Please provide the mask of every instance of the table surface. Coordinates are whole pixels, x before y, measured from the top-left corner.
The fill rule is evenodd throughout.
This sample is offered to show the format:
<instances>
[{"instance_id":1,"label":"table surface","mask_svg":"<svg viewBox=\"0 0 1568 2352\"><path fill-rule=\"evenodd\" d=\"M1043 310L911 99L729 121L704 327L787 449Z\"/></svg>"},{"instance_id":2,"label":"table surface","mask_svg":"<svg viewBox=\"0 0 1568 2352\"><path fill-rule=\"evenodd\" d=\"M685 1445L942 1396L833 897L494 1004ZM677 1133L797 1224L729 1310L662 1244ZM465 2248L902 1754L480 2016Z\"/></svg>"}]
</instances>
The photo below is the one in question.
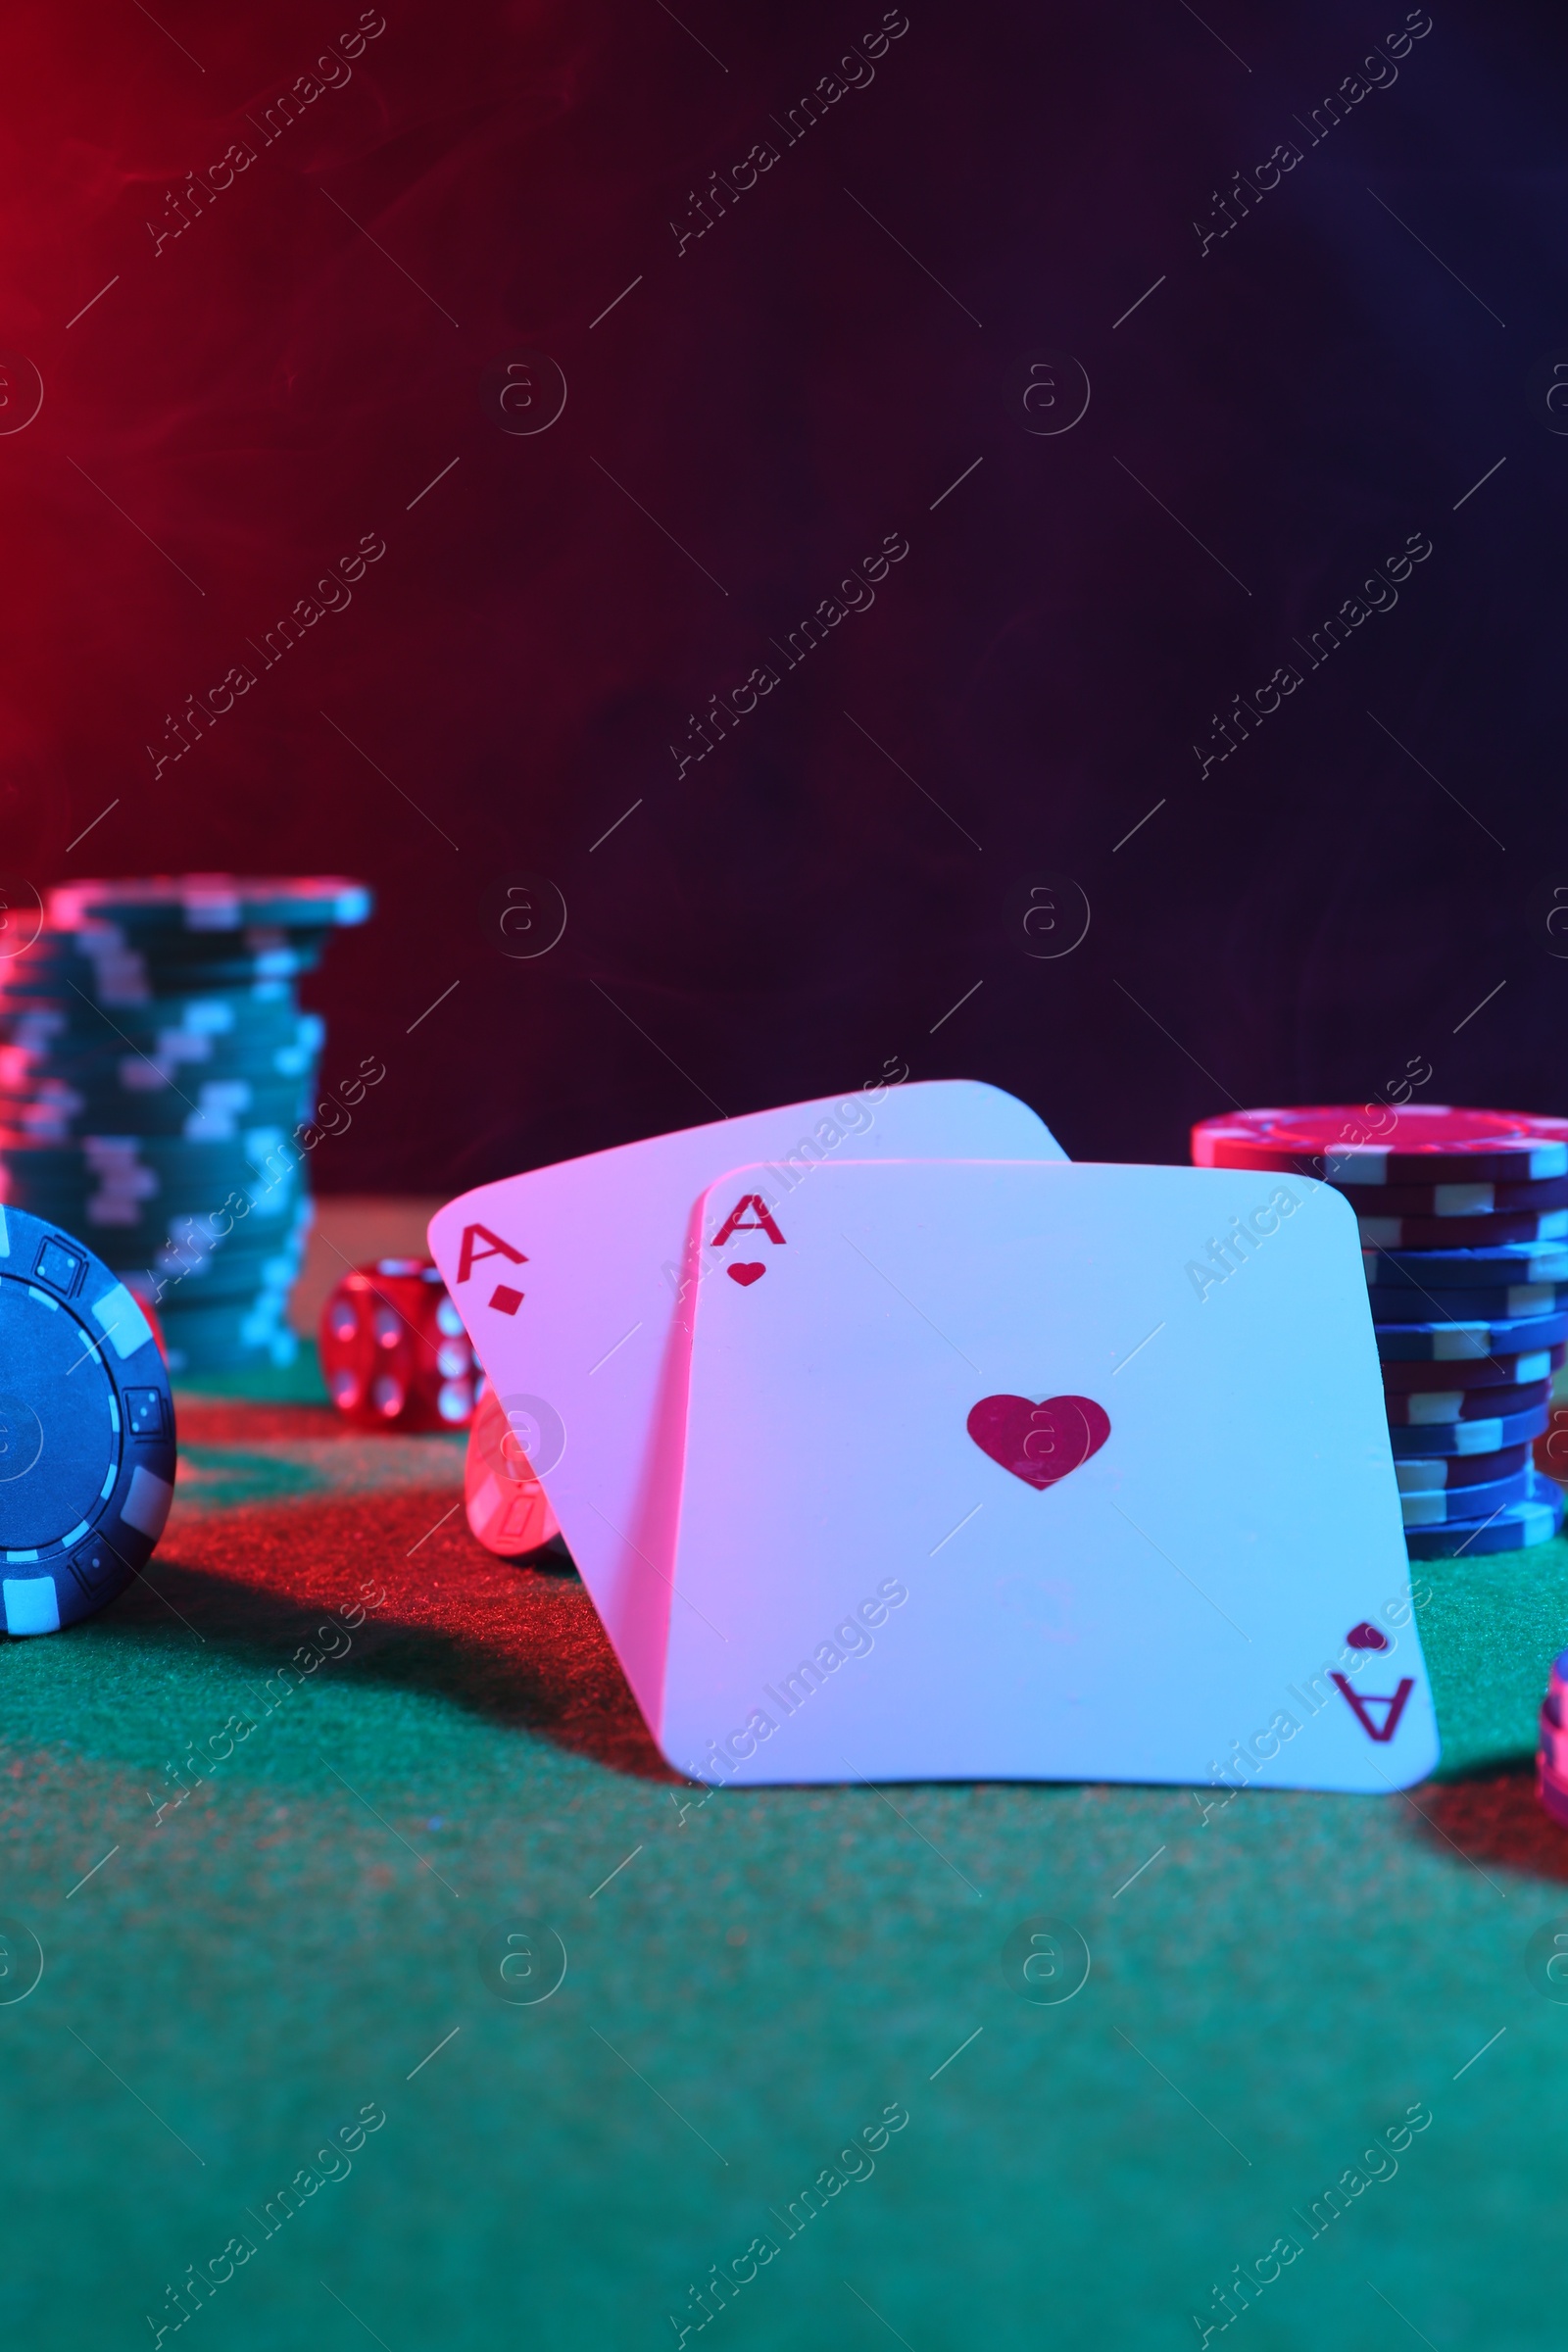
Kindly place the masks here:
<instances>
[{"instance_id":1,"label":"table surface","mask_svg":"<svg viewBox=\"0 0 1568 2352\"><path fill-rule=\"evenodd\" d=\"M575 1575L497 1563L468 1538L461 1510L462 1438L357 1437L336 1421L309 1358L233 1396L182 1393L175 1513L144 1583L83 1628L3 1645L4 1923L39 1938L43 1980L0 2010L8 2246L0 2307L36 2352L174 2339L173 2284L212 2264L198 2333L214 2352L290 2345L592 2348L673 2345L715 2266L743 2275L710 2322L738 2351L1188 2346L1238 2265L1267 2278L1244 2323L1254 2352L1414 2343L1532 2352L1559 2309L1556 2164L1568 2011L1533 1988L1523 1955L1534 1931L1568 1922L1568 1838L1538 1811L1527 1767L1548 1658L1568 1635L1568 1547L1433 1569L1421 1621L1445 1740L1445 1777L1404 1799L1248 1793L1207 1818L1189 1789L999 1785L697 1791L661 1764ZM1093 1954L1089 1981L1069 2003L1034 2006L1003 1975L1004 1940L1037 1914L1073 1923ZM480 1952L523 1928L567 1964L552 1998L514 2006L489 1990ZM1363 2154L1413 2106L1431 2120L1398 2154ZM890 2110L906 2119L874 2155L848 2148Z\"/></svg>"}]
</instances>

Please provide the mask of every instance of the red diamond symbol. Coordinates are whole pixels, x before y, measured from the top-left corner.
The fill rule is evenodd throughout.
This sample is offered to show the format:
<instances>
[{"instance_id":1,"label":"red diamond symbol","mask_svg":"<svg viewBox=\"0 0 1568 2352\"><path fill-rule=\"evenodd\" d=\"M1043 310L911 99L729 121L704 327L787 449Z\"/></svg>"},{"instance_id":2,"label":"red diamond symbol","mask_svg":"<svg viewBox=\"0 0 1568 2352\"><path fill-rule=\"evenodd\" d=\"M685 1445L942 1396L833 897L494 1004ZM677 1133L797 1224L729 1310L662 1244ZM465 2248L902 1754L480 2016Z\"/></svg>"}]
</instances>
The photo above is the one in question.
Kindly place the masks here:
<instances>
[{"instance_id":1,"label":"red diamond symbol","mask_svg":"<svg viewBox=\"0 0 1568 2352\"><path fill-rule=\"evenodd\" d=\"M498 1285L488 1302L491 1308L509 1316L514 1315L522 1302L524 1295L506 1285Z\"/></svg>"}]
</instances>

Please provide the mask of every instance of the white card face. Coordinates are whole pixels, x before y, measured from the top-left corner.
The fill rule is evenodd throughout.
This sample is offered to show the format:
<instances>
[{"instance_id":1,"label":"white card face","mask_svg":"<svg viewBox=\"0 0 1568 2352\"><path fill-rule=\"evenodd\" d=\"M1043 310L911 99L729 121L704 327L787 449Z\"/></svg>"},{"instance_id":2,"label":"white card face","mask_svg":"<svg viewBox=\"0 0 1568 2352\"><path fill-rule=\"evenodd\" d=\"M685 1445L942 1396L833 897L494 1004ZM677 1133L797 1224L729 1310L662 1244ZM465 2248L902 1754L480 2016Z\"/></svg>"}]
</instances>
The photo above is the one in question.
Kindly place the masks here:
<instances>
[{"instance_id":1,"label":"white card face","mask_svg":"<svg viewBox=\"0 0 1568 2352\"><path fill-rule=\"evenodd\" d=\"M1181 1167L947 1163L830 1165L771 1215L776 1232L737 1230L723 1245L727 1277L701 1285L691 1336L686 1445L661 1742L671 1764L712 1783L1049 1778L1388 1790L1419 1781L1438 1760L1355 1218L1342 1195L1294 1177ZM752 1180L738 1169L708 1195L705 1233ZM1208 1256L1216 1236L1229 1245L1228 1276Z\"/></svg>"},{"instance_id":2,"label":"white card face","mask_svg":"<svg viewBox=\"0 0 1568 2352\"><path fill-rule=\"evenodd\" d=\"M522 1435L571 1551L650 1726L660 1723L671 1587L668 1558L679 1483L688 1334L677 1326L702 1291L693 1209L714 1178L738 1162L766 1161L751 1185L781 1203L799 1199L836 1157L951 1155L1063 1161L1066 1156L1038 1116L1018 1100L978 1081L939 1081L884 1087L730 1119L550 1166L474 1190L441 1208L428 1227L429 1246L493 1386Z\"/></svg>"}]
</instances>

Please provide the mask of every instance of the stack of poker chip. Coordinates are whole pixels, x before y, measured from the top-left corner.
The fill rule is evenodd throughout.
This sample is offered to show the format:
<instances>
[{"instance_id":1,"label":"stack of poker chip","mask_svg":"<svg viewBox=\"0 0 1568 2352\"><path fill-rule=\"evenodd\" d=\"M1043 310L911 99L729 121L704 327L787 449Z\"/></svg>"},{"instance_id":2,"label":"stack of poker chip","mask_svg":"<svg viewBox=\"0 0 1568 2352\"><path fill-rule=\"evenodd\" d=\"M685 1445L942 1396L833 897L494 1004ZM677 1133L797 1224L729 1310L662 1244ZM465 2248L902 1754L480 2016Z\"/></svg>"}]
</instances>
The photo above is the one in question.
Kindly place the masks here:
<instances>
[{"instance_id":1,"label":"stack of poker chip","mask_svg":"<svg viewBox=\"0 0 1568 2352\"><path fill-rule=\"evenodd\" d=\"M368 918L370 897L361 884L336 878L260 879L196 875L68 884L51 892L37 936L0 965L0 1173L4 1200L80 1238L160 1315L172 1370L197 1372L290 1360L297 1343L283 1316L313 1213L300 1124L312 1118L323 1024L298 1003L298 978L318 963L330 930Z\"/></svg>"},{"instance_id":2,"label":"stack of poker chip","mask_svg":"<svg viewBox=\"0 0 1568 2352\"><path fill-rule=\"evenodd\" d=\"M1568 1827L1568 1650L1553 1659L1547 1694L1540 1710L1537 1766L1538 1795L1546 1812Z\"/></svg>"},{"instance_id":3,"label":"stack of poker chip","mask_svg":"<svg viewBox=\"0 0 1568 2352\"><path fill-rule=\"evenodd\" d=\"M1357 1215L1406 1538L1412 1558L1439 1558L1518 1549L1550 1540L1563 1524L1564 1494L1532 1461L1533 1443L1547 1427L1553 1384L1568 1343L1568 1119L1480 1109L1381 1104L1249 1110L1200 1123L1192 1134L1196 1164L1290 1172L1343 1191Z\"/></svg>"}]
</instances>

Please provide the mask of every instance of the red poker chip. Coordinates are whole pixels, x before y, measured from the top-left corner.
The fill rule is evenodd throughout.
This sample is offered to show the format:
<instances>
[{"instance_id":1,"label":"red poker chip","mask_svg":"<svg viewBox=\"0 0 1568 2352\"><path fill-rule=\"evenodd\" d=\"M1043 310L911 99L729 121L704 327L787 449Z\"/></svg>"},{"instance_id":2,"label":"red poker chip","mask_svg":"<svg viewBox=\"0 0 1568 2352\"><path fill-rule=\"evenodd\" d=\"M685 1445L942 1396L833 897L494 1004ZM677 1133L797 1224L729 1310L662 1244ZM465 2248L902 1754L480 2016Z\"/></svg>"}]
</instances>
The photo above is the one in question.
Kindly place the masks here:
<instances>
[{"instance_id":1,"label":"red poker chip","mask_svg":"<svg viewBox=\"0 0 1568 2352\"><path fill-rule=\"evenodd\" d=\"M1362 1103L1244 1110L1199 1123L1192 1134L1193 1160L1199 1166L1286 1170L1361 1187L1456 1181L1506 1183L1568 1177L1568 1119L1522 1112L1419 1104L1395 1107Z\"/></svg>"},{"instance_id":2,"label":"red poker chip","mask_svg":"<svg viewBox=\"0 0 1568 2352\"><path fill-rule=\"evenodd\" d=\"M1536 1467L1545 1475L1564 1485L1568 1485L1568 1408L1558 1404L1553 1409L1547 1431L1535 1444L1534 1456Z\"/></svg>"},{"instance_id":3,"label":"red poker chip","mask_svg":"<svg viewBox=\"0 0 1568 2352\"><path fill-rule=\"evenodd\" d=\"M465 1508L469 1529L479 1543L500 1558L516 1559L537 1549L559 1533L559 1522L495 1392L487 1387L475 1409L470 1429L465 1470Z\"/></svg>"},{"instance_id":4,"label":"red poker chip","mask_svg":"<svg viewBox=\"0 0 1568 2352\"><path fill-rule=\"evenodd\" d=\"M1492 1482L1514 1474L1525 1466L1532 1450L1529 1442L1522 1442L1486 1454L1465 1455L1444 1454L1431 1457L1405 1456L1395 1463L1401 1494Z\"/></svg>"},{"instance_id":5,"label":"red poker chip","mask_svg":"<svg viewBox=\"0 0 1568 2352\"><path fill-rule=\"evenodd\" d=\"M124 1276L125 1286L136 1299L151 1330L160 1354L167 1367L169 1360L169 1346L157 1311L153 1284L145 1274L132 1273Z\"/></svg>"},{"instance_id":6,"label":"red poker chip","mask_svg":"<svg viewBox=\"0 0 1568 2352\"><path fill-rule=\"evenodd\" d=\"M1538 1767L1538 1797L1544 1810L1560 1823L1568 1827L1568 1784L1558 1783L1545 1767Z\"/></svg>"},{"instance_id":7,"label":"red poker chip","mask_svg":"<svg viewBox=\"0 0 1568 2352\"><path fill-rule=\"evenodd\" d=\"M1462 1360L1408 1359L1383 1361L1380 1366L1387 1395L1484 1389L1494 1390L1546 1377L1546 1373L1536 1368L1545 1363L1552 1373L1561 1367L1568 1354L1568 1348L1559 1345L1549 1349Z\"/></svg>"},{"instance_id":8,"label":"red poker chip","mask_svg":"<svg viewBox=\"0 0 1568 2352\"><path fill-rule=\"evenodd\" d=\"M1567 1176L1537 1181L1503 1182L1433 1182L1379 1185L1344 1182L1337 1185L1359 1215L1432 1218L1441 1220L1523 1214L1539 1214L1568 1208L1568 1180Z\"/></svg>"},{"instance_id":9,"label":"red poker chip","mask_svg":"<svg viewBox=\"0 0 1568 2352\"><path fill-rule=\"evenodd\" d=\"M1568 1207L1543 1211L1519 1211L1470 1216L1418 1216L1357 1211L1357 1223L1362 1247L1404 1251L1460 1249L1490 1249L1511 1243L1538 1245L1568 1240ZM1364 1196L1375 1188L1355 1188Z\"/></svg>"},{"instance_id":10,"label":"red poker chip","mask_svg":"<svg viewBox=\"0 0 1568 2352\"><path fill-rule=\"evenodd\" d=\"M1386 1392L1385 1404L1390 1427L1445 1427L1456 1423L1505 1417L1533 1410L1548 1402L1551 1383L1547 1378L1530 1384L1489 1389L1452 1390L1446 1392Z\"/></svg>"}]
</instances>

